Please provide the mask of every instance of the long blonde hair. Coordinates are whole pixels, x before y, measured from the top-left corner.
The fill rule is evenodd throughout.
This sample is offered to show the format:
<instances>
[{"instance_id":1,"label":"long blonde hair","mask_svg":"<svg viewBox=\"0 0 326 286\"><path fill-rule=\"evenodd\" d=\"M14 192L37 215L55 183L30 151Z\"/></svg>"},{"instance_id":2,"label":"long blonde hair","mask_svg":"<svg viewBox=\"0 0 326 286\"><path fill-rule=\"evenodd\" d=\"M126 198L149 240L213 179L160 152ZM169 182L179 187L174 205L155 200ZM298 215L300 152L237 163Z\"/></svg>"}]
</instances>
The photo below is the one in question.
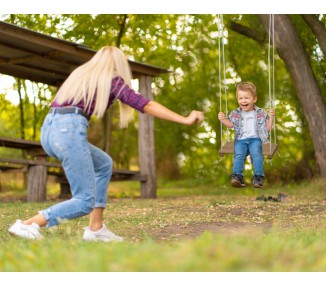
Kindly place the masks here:
<instances>
[{"instance_id":1,"label":"long blonde hair","mask_svg":"<svg viewBox=\"0 0 326 286\"><path fill-rule=\"evenodd\" d=\"M105 46L100 49L89 61L75 69L66 80L60 88L57 93L55 100L58 104L63 104L64 102L68 102L72 105L77 105L80 101L84 101L85 111L90 109L95 96L96 96L96 100L93 114L100 118L104 115L109 101L112 79L115 77L120 76L128 86L131 86L131 72L129 64L124 53L118 48L110 46ZM119 101L120 105L120 127L126 127L131 120L133 113L133 109L129 106Z\"/></svg>"}]
</instances>

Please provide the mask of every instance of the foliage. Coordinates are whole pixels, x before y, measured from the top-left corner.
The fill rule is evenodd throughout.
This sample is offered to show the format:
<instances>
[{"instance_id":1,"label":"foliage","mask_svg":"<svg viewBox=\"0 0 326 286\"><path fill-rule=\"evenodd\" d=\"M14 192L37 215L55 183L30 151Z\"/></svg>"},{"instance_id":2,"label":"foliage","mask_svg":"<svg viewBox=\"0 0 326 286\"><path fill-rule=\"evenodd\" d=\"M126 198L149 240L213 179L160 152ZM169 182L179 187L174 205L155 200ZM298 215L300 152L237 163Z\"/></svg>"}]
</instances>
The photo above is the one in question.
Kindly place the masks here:
<instances>
[{"instance_id":1,"label":"foliage","mask_svg":"<svg viewBox=\"0 0 326 286\"><path fill-rule=\"evenodd\" d=\"M226 130L221 134L217 114L220 109L219 87L223 84L219 82L219 66L218 41L219 37L218 28L219 19L217 15L149 15L86 15L71 14L59 15L3 15L4 20L56 37L83 44L93 49L97 49L104 45L117 45L120 40L120 47L130 59L168 68L173 72L153 79L153 91L155 100L182 114L188 114L192 109L205 110L206 121L200 126L186 127L159 120L155 121L155 143L158 171L161 176L170 178L179 176L199 178L205 177L217 180L222 184L228 181L227 175L232 172L232 156L227 156L221 160L218 155L218 150L226 138ZM302 109L296 96L296 92L286 67L276 54L275 61L275 72L276 89L275 102L277 111L276 132L280 156L275 157L271 166L266 160L265 171L267 177L273 175L278 181L295 181L303 177L310 178L316 171L312 143ZM249 80L257 84L258 98L257 106L269 109L267 57L267 42L260 44L226 28L231 20L265 33L257 15L224 15L224 23L227 93L221 97L223 110L227 98L229 111L236 107L234 84L242 80ZM138 168L137 121L126 130L118 129L117 108L114 106L110 145L110 153L117 167L126 168ZM325 86L325 62L323 57L316 57L318 46L309 29L298 14L291 17L310 56L311 63L322 87ZM25 100L24 105L26 109L26 135L29 139L33 136L31 126L39 127L46 111L45 105L56 91L52 90L39 108L34 119L30 110L32 103ZM103 129L101 120L91 120L90 141L99 147L103 146ZM7 101L6 105L2 105L1 120L5 122L14 108ZM15 113L16 121L3 123L7 130L19 130L17 124L19 120ZM304 160L309 162L309 175L304 175L299 171ZM250 165L246 166L250 177ZM38 86L36 90L48 87ZM221 175L216 179L216 173ZM325 22L325 17L320 17ZM285 172L290 175L284 176Z\"/></svg>"},{"instance_id":2,"label":"foliage","mask_svg":"<svg viewBox=\"0 0 326 286\"><path fill-rule=\"evenodd\" d=\"M43 241L27 241L17 238L10 237L6 230L16 218L25 218L54 203L50 202L36 204L23 202L7 203L0 204L0 270L22 272L41 271L54 272L58 271L71 272L87 271L92 272L153 272L173 272L194 271L198 272L259 271L324 271L326 266L325 229L325 180L315 180L297 185L289 185L285 187L276 186L264 189L264 194L274 196L281 192L287 196L283 202L271 202L257 201L256 197L261 196L261 191L248 188L239 190L217 187L213 184L197 184L193 181L161 182L158 200L137 200L128 198L110 199L104 222L116 233L125 237L126 241L119 243L87 243L82 241L83 227L87 225L87 217L72 220L57 227L42 230Z\"/></svg>"}]
</instances>

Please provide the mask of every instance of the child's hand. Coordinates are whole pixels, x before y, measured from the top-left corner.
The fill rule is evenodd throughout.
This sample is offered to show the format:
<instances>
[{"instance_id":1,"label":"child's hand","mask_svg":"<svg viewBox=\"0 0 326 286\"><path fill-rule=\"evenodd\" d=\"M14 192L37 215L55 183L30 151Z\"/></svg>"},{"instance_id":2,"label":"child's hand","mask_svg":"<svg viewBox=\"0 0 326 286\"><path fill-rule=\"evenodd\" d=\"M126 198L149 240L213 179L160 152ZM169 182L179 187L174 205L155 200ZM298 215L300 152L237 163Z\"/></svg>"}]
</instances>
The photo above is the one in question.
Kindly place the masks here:
<instances>
[{"instance_id":1,"label":"child's hand","mask_svg":"<svg viewBox=\"0 0 326 286\"><path fill-rule=\"evenodd\" d=\"M223 112L219 112L218 115L218 119L221 121L226 119L226 117L224 113Z\"/></svg>"},{"instance_id":2,"label":"child's hand","mask_svg":"<svg viewBox=\"0 0 326 286\"><path fill-rule=\"evenodd\" d=\"M269 114L270 112L270 116L275 116L275 110L274 109L270 109Z\"/></svg>"}]
</instances>

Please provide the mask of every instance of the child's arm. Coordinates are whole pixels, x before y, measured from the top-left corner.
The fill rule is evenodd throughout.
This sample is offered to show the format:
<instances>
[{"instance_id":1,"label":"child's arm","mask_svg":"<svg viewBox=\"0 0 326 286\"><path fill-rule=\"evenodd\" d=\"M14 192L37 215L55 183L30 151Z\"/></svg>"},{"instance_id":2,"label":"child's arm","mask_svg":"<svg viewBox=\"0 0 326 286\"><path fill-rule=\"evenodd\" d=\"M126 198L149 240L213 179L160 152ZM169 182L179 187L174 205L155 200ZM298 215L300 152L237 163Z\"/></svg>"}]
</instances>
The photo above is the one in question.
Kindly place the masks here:
<instances>
[{"instance_id":1,"label":"child's arm","mask_svg":"<svg viewBox=\"0 0 326 286\"><path fill-rule=\"evenodd\" d=\"M275 115L275 111L274 109L270 109L270 114L269 119L266 123L266 128L268 132L270 132L272 128L274 120Z\"/></svg>"},{"instance_id":2,"label":"child's arm","mask_svg":"<svg viewBox=\"0 0 326 286\"><path fill-rule=\"evenodd\" d=\"M233 127L233 123L228 119L227 119L225 114L223 112L219 112L218 117L218 118L226 127L231 128Z\"/></svg>"}]
</instances>

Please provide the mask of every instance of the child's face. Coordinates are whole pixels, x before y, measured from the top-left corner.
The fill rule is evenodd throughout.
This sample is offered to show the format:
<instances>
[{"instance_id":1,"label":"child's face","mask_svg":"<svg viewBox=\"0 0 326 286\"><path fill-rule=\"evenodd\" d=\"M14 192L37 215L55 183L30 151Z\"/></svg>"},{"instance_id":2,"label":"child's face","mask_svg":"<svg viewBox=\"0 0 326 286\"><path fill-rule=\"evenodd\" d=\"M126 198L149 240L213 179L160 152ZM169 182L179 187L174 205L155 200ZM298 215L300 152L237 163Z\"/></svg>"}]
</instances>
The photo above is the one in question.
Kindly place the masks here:
<instances>
[{"instance_id":1,"label":"child's face","mask_svg":"<svg viewBox=\"0 0 326 286\"><path fill-rule=\"evenodd\" d=\"M254 103L257 101L257 97L252 95L252 93L248 91L246 91L238 90L237 95L237 100L240 108L244 111L248 112L253 110Z\"/></svg>"}]
</instances>

